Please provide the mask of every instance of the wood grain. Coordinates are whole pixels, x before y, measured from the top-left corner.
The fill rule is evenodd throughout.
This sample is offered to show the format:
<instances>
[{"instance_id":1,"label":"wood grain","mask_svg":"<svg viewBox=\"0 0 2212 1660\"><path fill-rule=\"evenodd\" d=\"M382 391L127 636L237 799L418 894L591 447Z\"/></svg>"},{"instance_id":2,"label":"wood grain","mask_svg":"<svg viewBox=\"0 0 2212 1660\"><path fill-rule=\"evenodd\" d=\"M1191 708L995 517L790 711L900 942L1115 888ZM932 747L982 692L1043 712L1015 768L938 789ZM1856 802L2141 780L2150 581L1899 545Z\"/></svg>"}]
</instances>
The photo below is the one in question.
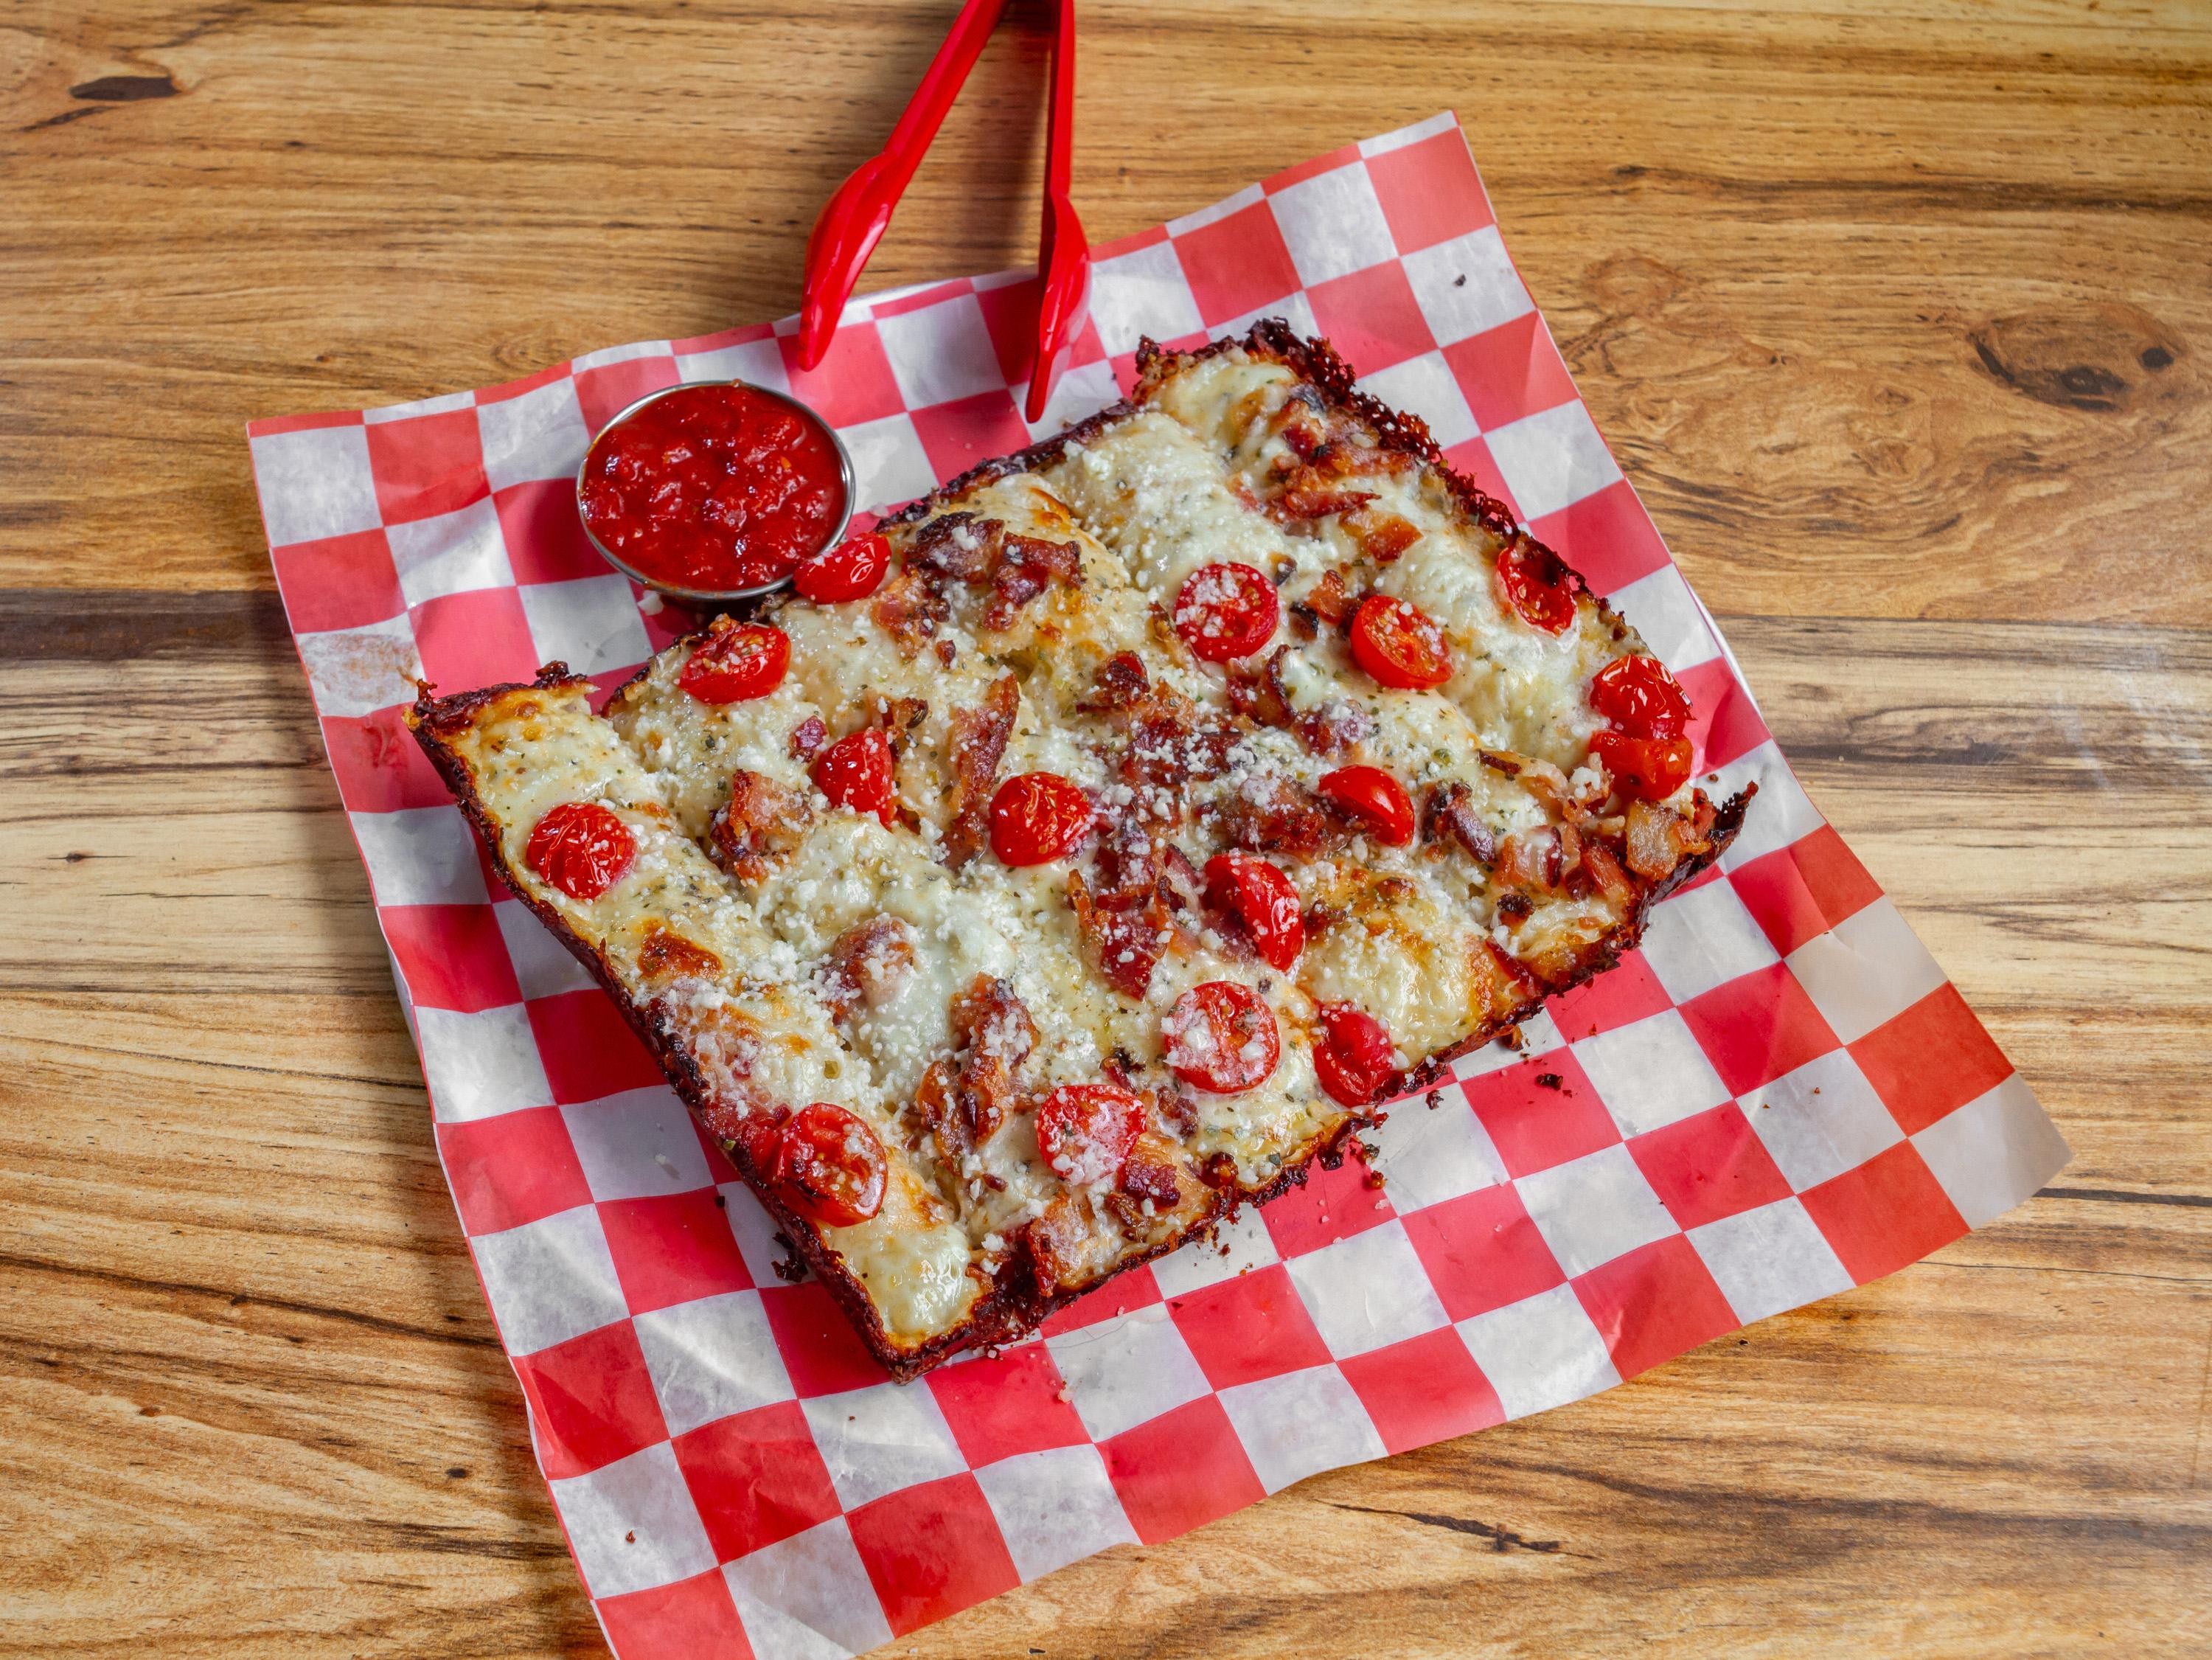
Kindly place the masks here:
<instances>
[{"instance_id":1,"label":"wood grain","mask_svg":"<svg viewBox=\"0 0 2212 1660\"><path fill-rule=\"evenodd\" d=\"M2212 326L2212 23L2200 5L1910 0L1842 5L1093 4L1085 13L1079 198L1096 237L1136 230L1292 161L1449 105L1462 112L1512 245L1601 425L1730 639L1808 783L2062 1122L2077 1158L2045 1196L1894 1279L1730 1336L1594 1401L1413 1456L1316 1479L1166 1548L1109 1552L898 1645L919 1656L1869 1652L1980 1655L2187 1652L2212 1621L2212 467L2203 344ZM525 372L591 346L769 316L793 306L804 229L834 181L876 143L951 15L951 1L243 5L230 0L35 0L0 17L0 166L10 221L0 282L0 1655L518 1657L603 1651L528 1452L521 1414L437 1171L418 1073L266 567L240 426L252 415L395 400ZM883 283L1022 262L1033 238L1042 23L1024 8L994 43L871 271Z\"/></svg>"}]
</instances>

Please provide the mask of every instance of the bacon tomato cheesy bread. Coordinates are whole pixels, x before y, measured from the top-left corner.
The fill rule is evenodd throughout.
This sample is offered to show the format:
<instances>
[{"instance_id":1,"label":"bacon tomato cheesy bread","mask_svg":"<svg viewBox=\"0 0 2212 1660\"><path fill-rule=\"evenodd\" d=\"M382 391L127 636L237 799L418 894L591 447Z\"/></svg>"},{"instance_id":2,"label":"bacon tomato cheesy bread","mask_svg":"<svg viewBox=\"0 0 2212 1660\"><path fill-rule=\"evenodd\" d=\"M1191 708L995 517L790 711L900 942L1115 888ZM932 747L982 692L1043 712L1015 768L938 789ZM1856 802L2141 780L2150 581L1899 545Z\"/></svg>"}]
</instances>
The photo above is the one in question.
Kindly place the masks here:
<instances>
[{"instance_id":1,"label":"bacon tomato cheesy bread","mask_svg":"<svg viewBox=\"0 0 2212 1660\"><path fill-rule=\"evenodd\" d=\"M1649 905L1716 857L1740 822L1743 797L1717 807L1691 785L1685 696L1626 622L1442 460L1423 427L1362 397L1328 347L1269 325L1190 354L1144 349L1136 395L1054 440L987 465L799 569L794 590L667 648L595 714L588 683L550 665L534 684L419 700L410 721L514 889L592 969L886 1367L908 1378L962 1347L1011 1340L1065 1301L1303 1177L1398 1092L1419 1087L1635 942Z\"/></svg>"}]
</instances>

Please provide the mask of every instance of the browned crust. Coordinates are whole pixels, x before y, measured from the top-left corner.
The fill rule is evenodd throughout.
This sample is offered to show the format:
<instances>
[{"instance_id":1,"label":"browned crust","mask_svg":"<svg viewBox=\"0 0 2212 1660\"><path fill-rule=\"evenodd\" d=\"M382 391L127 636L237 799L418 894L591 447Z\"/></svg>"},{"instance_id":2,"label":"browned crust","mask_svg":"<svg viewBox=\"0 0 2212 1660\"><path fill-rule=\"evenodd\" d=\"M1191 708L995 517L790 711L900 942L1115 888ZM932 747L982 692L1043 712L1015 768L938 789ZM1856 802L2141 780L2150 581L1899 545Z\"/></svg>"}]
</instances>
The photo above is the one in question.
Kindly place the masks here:
<instances>
[{"instance_id":1,"label":"browned crust","mask_svg":"<svg viewBox=\"0 0 2212 1660\"><path fill-rule=\"evenodd\" d=\"M985 460L926 496L909 502L878 520L878 528L894 528L925 520L957 496L980 486L1017 473L1036 471L1060 462L1069 446L1085 441L1114 424L1138 412L1139 406L1127 399L1116 401L1057 435L1005 455ZM1147 337L1139 349L1153 347Z\"/></svg>"},{"instance_id":2,"label":"browned crust","mask_svg":"<svg viewBox=\"0 0 2212 1660\"><path fill-rule=\"evenodd\" d=\"M1639 945L1650 909L1706 870L1722 856L1740 831L1745 812L1758 787L1755 781L1717 807L1706 851L1683 860L1666 879L1643 888L1630 917L1582 952L1570 977L1517 1007L1510 1017L1495 1019L1456 1043L1427 1058L1392 1084L1393 1095L1429 1088L1448 1073L1452 1064L1534 1015L1553 998L1584 983L1616 965L1622 956Z\"/></svg>"},{"instance_id":3,"label":"browned crust","mask_svg":"<svg viewBox=\"0 0 2212 1660\"><path fill-rule=\"evenodd\" d=\"M1139 398L1174 368L1241 349L1255 357L1280 363L1317 388L1331 404L1366 422L1382 447L1425 463L1435 470L1468 518L1500 538L1516 534L1510 509L1451 467L1419 417L1395 410L1355 387L1356 374L1325 340L1307 340L1280 319L1264 319L1254 324L1244 337L1225 337L1187 351L1169 351L1147 337L1139 341L1136 356ZM906 526L926 519L965 492L996 479L1058 464L1070 445L1080 443L1143 408L1139 401L1123 398L1058 435L982 463L883 518L878 527Z\"/></svg>"},{"instance_id":4,"label":"browned crust","mask_svg":"<svg viewBox=\"0 0 2212 1660\"><path fill-rule=\"evenodd\" d=\"M1301 337L1283 319L1264 319L1255 323L1242 340L1229 336L1183 353L1165 351L1147 337L1140 342L1137 356L1139 397L1177 368L1241 348L1252 356L1281 364L1320 391L1331 406L1359 418L1372 429L1381 447L1423 462L1434 470L1467 518L1499 538L1511 539L1516 531L1510 510L1449 465L1421 417L1395 410L1355 387L1355 372L1326 340Z\"/></svg>"},{"instance_id":5,"label":"browned crust","mask_svg":"<svg viewBox=\"0 0 2212 1660\"><path fill-rule=\"evenodd\" d=\"M830 1292L874 1357L900 1382L911 1381L960 1350L1012 1341L1034 1330L1045 1318L1124 1272L1213 1232L1245 1204L1263 1204L1307 1181L1315 1160L1334 1168L1357 1133L1378 1124L1385 1115L1372 1108L1349 1111L1296 1154L1265 1185L1217 1189L1209 1208L1186 1228L1128 1256L1081 1285L1043 1290L1018 1256L959 1325L911 1348L896 1347L865 1289L811 1223L777 1199L740 1146L716 1139L799 1256ZM708 1095L696 1064L652 1009L635 1005L602 954L576 935L556 910L532 897L504 857L503 837L477 794L473 775L446 740L470 725L486 705L511 692L578 684L562 663L549 663L528 685L502 684L437 699L426 683L407 717L411 731L476 830L499 877L602 985L702 1124ZM1225 338L1188 354L1168 354L1147 338L1139 349L1139 386L1147 387L1164 366L1238 348L1288 366L1334 405L1368 423L1380 442L1433 468L1468 521L1500 538L1517 533L1506 508L1449 467L1420 418L1395 411L1355 388L1351 368L1324 342L1304 340L1279 319L1265 319L1241 340ZM1608 970L1640 941L1650 909L1713 864L1737 835L1755 784L1718 806L1706 850L1684 860L1668 879L1643 889L1631 916L1584 951L1566 978L1393 1080L1392 1095L1424 1090L1448 1075L1454 1062L1534 1013L1547 1000ZM1048 440L981 464L884 519L886 527L918 523L965 492L995 479L1054 465L1075 444L1135 412L1139 406L1125 399ZM650 660L609 700L616 701L651 672ZM1590 595L1603 617L1614 615L1602 600Z\"/></svg>"}]
</instances>

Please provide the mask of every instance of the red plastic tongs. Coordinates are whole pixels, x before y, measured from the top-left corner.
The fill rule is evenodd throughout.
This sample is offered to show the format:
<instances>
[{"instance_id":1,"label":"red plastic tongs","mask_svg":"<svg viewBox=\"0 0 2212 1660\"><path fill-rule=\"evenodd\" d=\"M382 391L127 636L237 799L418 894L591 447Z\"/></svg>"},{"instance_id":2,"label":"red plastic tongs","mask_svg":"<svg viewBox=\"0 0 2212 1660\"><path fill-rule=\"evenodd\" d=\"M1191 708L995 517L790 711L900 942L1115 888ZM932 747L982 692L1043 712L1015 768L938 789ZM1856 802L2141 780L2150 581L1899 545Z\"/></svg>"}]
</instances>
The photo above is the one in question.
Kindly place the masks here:
<instances>
[{"instance_id":1,"label":"red plastic tongs","mask_svg":"<svg viewBox=\"0 0 2212 1660\"><path fill-rule=\"evenodd\" d=\"M811 370L825 357L840 317L862 270L1004 9L1006 0L968 0L881 153L860 165L832 196L812 229L805 257L805 287L798 339L799 366ZM1031 423L1041 419L1071 344L1084 325L1089 298L1089 248L1071 198L1075 30L1074 0L1060 0L1054 47L1044 202L1038 265L1042 280L1036 345L1025 411Z\"/></svg>"}]
</instances>

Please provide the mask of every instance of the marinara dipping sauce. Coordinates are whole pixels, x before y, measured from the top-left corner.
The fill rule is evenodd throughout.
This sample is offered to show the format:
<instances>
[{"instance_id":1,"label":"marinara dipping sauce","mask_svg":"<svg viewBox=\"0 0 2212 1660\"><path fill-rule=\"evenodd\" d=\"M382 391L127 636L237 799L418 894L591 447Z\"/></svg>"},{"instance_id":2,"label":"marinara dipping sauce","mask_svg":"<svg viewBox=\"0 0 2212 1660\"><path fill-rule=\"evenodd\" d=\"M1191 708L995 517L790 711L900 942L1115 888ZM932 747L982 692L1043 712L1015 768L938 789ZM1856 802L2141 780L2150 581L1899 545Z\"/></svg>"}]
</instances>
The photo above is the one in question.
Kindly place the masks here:
<instances>
[{"instance_id":1,"label":"marinara dipping sauce","mask_svg":"<svg viewBox=\"0 0 2212 1660\"><path fill-rule=\"evenodd\" d=\"M611 422L595 440L579 473L578 496L584 523L604 552L641 581L679 593L724 596L775 585L789 577L799 562L835 539L849 519L849 472L840 445L826 425L802 406L774 392L734 382L684 385L641 401Z\"/></svg>"}]
</instances>

